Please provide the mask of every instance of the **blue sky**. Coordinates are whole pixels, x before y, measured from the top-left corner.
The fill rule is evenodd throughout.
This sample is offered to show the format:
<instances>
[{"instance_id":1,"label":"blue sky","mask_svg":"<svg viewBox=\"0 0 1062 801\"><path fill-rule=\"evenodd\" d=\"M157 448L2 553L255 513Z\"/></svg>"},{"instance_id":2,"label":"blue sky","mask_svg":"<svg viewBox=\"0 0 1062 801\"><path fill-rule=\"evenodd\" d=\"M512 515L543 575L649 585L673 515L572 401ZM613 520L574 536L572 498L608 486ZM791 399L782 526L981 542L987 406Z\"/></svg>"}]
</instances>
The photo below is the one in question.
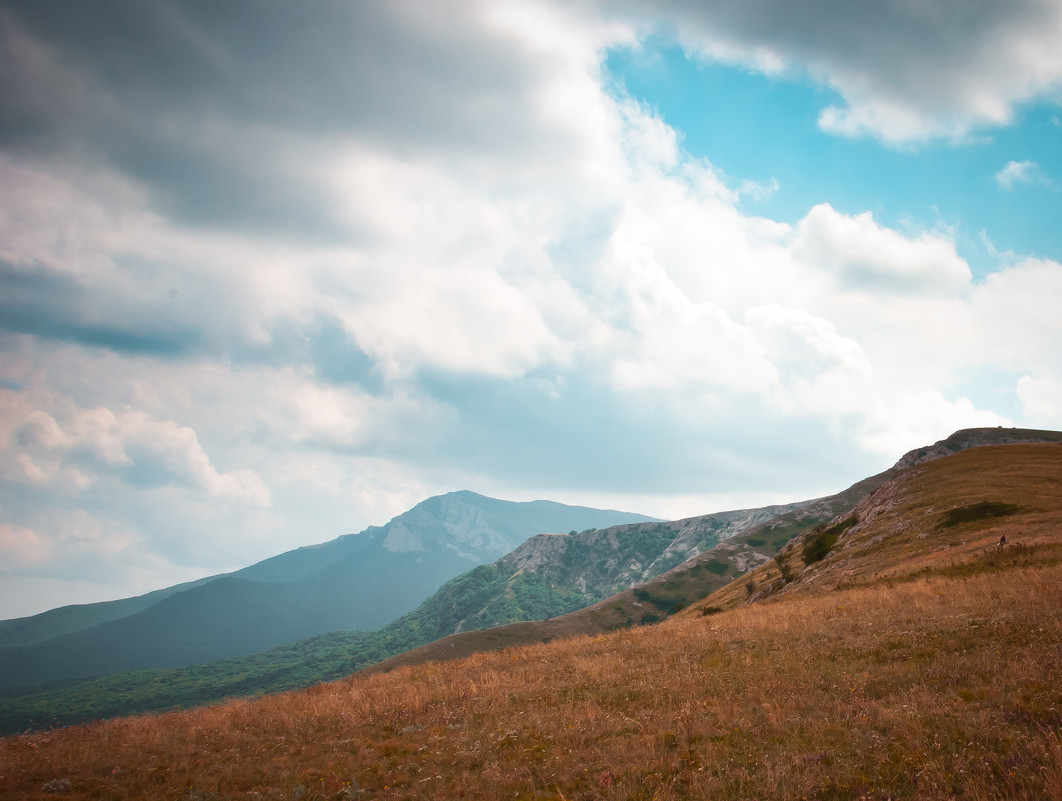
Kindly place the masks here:
<instances>
[{"instance_id":1,"label":"blue sky","mask_svg":"<svg viewBox=\"0 0 1062 801\"><path fill-rule=\"evenodd\" d=\"M650 37L634 46L610 50L604 65L615 90L640 100L681 134L682 147L693 156L706 159L737 181L750 181L776 190L742 203L748 212L796 224L813 205L826 201L841 212L853 214L869 210L884 224L903 229L952 229L959 252L979 277L998 265L998 251L1058 260L1062 253L1062 113L1057 104L1040 100L1017 104L1010 125L975 127L963 137L889 144L873 137L843 138L822 130L817 121L823 108L843 101L837 92L796 71L771 76L747 66L710 61L689 52L672 39ZM1001 185L996 175L1011 162L1033 162L1026 176L1011 185Z\"/></svg>"},{"instance_id":2,"label":"blue sky","mask_svg":"<svg viewBox=\"0 0 1062 801\"><path fill-rule=\"evenodd\" d=\"M1025 0L1002 4L750 0L731 2L495 0L322 4L114 0L0 0L0 618L137 593L225 570L383 522L429 496L462 488L516 501L539 498L674 517L824 496L891 465L905 452L973 425L1062 428L1062 250L1058 225L1062 184L1062 5Z\"/></svg>"}]
</instances>

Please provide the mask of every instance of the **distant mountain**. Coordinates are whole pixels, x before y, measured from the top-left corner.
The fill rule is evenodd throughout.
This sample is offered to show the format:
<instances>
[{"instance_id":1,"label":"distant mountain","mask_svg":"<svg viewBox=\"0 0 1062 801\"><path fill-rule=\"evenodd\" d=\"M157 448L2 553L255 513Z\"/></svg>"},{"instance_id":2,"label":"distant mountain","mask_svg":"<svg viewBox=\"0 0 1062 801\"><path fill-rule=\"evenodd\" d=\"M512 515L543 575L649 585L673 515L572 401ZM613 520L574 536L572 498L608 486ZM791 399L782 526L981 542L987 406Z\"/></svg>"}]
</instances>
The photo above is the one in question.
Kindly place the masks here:
<instances>
[{"instance_id":1,"label":"distant mountain","mask_svg":"<svg viewBox=\"0 0 1062 801\"><path fill-rule=\"evenodd\" d=\"M130 598L112 601L64 606L31 616L0 621L0 648L27 644L46 640L134 614L172 595L214 580L215 575Z\"/></svg>"},{"instance_id":2,"label":"distant mountain","mask_svg":"<svg viewBox=\"0 0 1062 801\"><path fill-rule=\"evenodd\" d=\"M450 578L507 553L533 534L652 520L642 515L538 501L515 504L464 491L430 498L385 525L276 556L236 572L121 601L60 609L0 625L0 632L11 645L0 649L0 687L17 687L138 669L196 664L264 650L331 630L375 629L409 611Z\"/></svg>"}]
</instances>

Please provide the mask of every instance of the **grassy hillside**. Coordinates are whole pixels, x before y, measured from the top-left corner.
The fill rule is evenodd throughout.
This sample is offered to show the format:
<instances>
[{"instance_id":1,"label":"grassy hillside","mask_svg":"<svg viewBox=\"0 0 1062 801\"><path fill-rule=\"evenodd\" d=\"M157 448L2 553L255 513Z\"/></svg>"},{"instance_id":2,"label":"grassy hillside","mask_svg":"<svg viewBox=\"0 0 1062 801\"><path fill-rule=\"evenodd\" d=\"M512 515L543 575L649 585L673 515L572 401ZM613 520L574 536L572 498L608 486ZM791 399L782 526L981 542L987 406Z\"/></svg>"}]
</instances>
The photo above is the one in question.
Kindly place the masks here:
<instances>
[{"instance_id":1,"label":"grassy hillside","mask_svg":"<svg viewBox=\"0 0 1062 801\"><path fill-rule=\"evenodd\" d=\"M305 639L256 654L194 666L121 672L86 680L0 691L0 733L76 723L128 713L192 706L226 698L309 686L318 682L335 679L440 638L458 629L525 618L534 619L559 615L587 604L585 596L574 594L566 598L535 574L519 572L511 575L492 566L480 566L448 582L418 608L380 630L335 632ZM277 598L279 620L283 620L283 596Z\"/></svg>"},{"instance_id":2,"label":"grassy hillside","mask_svg":"<svg viewBox=\"0 0 1062 801\"><path fill-rule=\"evenodd\" d=\"M572 636L605 633L628 627L657 623L724 587L756 566L766 563L793 538L851 508L895 473L891 470L859 482L841 493L804 504L772 517L702 551L678 565L634 587L623 590L597 603L552 619L534 620L479 630L465 630L388 658L369 668L378 671L435 660L448 659L512 646L546 642ZM538 568L554 587L572 586L571 567L561 558L546 562ZM661 525L696 529L694 519Z\"/></svg>"},{"instance_id":3,"label":"grassy hillside","mask_svg":"<svg viewBox=\"0 0 1062 801\"><path fill-rule=\"evenodd\" d=\"M463 647L496 648L514 642L547 640L576 633L598 632L661 619L662 610L638 603L630 592L576 619L566 615L615 590L615 583L591 588L596 597L570 588L576 577L591 573L599 582L606 574L619 583L624 572L585 565L608 558L623 566L639 559L648 566L675 541L677 532L696 528L688 520L667 524L646 524L549 538L566 544L561 559L543 564L541 573L506 558L492 565L478 567L450 581L415 610L377 631L334 632L298 641L264 652L195 666L121 672L92 679L0 691L0 734L79 722L130 713L196 705L235 696L297 688L340 677L393 656L413 651L412 659L422 654L416 648L462 630ZM86 650L98 660L81 663L88 673L106 666L107 639ZM284 595L280 591L267 600L275 606L278 625L285 620ZM168 612L166 604L141 616L152 622ZM502 623L543 620L542 625L490 628ZM454 653L452 639L439 643L450 654ZM217 581L218 592L235 579ZM722 583L719 576L710 574L714 587ZM127 632L131 621L123 621L119 630ZM522 559L535 547L518 552ZM247 627L247 635L254 636L254 627Z\"/></svg>"},{"instance_id":4,"label":"grassy hillside","mask_svg":"<svg viewBox=\"0 0 1062 801\"><path fill-rule=\"evenodd\" d=\"M995 448L953 457L905 473L857 506L858 523L845 523L824 557L803 561L804 547L831 527L808 532L785 549L793 560L788 581L752 601L742 586L726 589L662 623L368 674L307 690L160 716L133 718L0 740L0 798L151 798L614 799L1029 799L1062 799L1062 457L1062 446ZM762 586L781 578L766 565L755 572ZM746 594L739 604L719 612L736 589Z\"/></svg>"},{"instance_id":5,"label":"grassy hillside","mask_svg":"<svg viewBox=\"0 0 1062 801\"><path fill-rule=\"evenodd\" d=\"M777 595L842 588L938 570L962 571L969 562L984 565L996 551L1001 535L1007 538L1010 548L1038 548L1038 553L1051 551L1059 536L1058 508L1062 501L1062 446L1017 444L979 447L907 469L869 495L850 511L793 539L774 559L753 571L739 583L735 583L694 605L695 610L710 607L726 609Z\"/></svg>"}]
</instances>

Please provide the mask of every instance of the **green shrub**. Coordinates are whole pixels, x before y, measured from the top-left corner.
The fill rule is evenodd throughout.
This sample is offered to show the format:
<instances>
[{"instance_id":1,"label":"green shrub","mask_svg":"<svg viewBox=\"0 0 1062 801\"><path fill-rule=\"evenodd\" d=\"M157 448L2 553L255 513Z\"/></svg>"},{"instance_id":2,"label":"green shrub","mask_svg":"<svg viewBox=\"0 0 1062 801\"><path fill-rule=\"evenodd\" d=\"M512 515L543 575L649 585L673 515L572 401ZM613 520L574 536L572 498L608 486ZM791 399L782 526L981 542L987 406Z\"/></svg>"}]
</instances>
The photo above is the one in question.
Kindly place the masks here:
<instances>
[{"instance_id":1,"label":"green shrub","mask_svg":"<svg viewBox=\"0 0 1062 801\"><path fill-rule=\"evenodd\" d=\"M792 569L789 563L788 556L775 555L774 560L777 564L783 580L785 583L789 583L793 578Z\"/></svg>"},{"instance_id":2,"label":"green shrub","mask_svg":"<svg viewBox=\"0 0 1062 801\"><path fill-rule=\"evenodd\" d=\"M858 521L856 517L852 516L830 526L821 526L814 528L805 541L802 550L803 561L808 565L822 560L833 548L842 533Z\"/></svg>"}]
</instances>

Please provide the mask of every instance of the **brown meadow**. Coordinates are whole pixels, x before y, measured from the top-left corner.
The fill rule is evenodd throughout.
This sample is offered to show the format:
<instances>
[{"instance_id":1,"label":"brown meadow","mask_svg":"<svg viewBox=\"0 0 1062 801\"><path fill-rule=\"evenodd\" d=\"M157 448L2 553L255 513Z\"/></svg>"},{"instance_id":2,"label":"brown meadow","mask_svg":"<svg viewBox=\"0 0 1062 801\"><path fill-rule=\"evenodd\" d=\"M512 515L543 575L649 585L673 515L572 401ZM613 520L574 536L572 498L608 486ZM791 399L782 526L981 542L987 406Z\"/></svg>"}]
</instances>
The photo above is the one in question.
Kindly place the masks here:
<instances>
[{"instance_id":1,"label":"brown meadow","mask_svg":"<svg viewBox=\"0 0 1062 801\"><path fill-rule=\"evenodd\" d=\"M861 567L861 585L845 588L809 581L807 589L710 615L694 609L661 624L368 674L303 691L170 714L123 719L0 740L0 794L3 798L182 799L660 799L1062 799L1062 577L1059 496L1037 492L1035 504L1016 474L1001 469L1035 522L1035 533L1007 535L1013 544L1002 550L982 544L998 538L994 525L1023 526L1013 519L964 523L920 539L915 528L896 529L926 553L940 545L933 537L956 538L956 559L916 559L917 574ZM1051 454L1036 467L1040 482L1057 482L1062 461ZM964 491L959 480L953 493L932 509L951 508ZM969 473L967 486L982 487L985 477ZM888 565L897 565L895 549L882 547ZM892 514L904 514L902 501L892 498ZM1003 489L995 486L993 500L1010 501Z\"/></svg>"}]
</instances>

